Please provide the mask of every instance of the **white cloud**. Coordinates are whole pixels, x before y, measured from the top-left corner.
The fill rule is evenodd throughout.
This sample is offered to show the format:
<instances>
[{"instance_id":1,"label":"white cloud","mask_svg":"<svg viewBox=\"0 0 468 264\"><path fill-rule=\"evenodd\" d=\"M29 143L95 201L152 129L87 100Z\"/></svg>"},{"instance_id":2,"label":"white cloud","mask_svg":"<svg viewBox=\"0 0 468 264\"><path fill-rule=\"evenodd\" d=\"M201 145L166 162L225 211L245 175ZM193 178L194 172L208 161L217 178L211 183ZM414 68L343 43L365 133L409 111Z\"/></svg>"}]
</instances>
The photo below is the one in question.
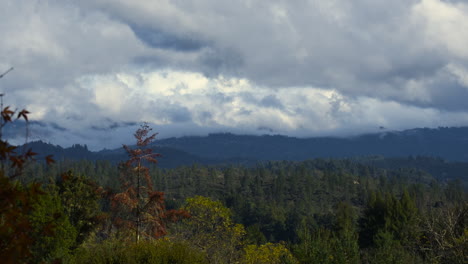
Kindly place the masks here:
<instances>
[{"instance_id":1,"label":"white cloud","mask_svg":"<svg viewBox=\"0 0 468 264\"><path fill-rule=\"evenodd\" d=\"M302 136L333 134L338 135L372 131L381 125L397 129L419 126L466 125L468 74L468 5L462 1L418 0L384 0L244 1L93 0L71 1L45 0L3 0L0 15L4 23L0 24L0 71L14 65L15 70L0 81L0 90L6 93L6 102L31 109L33 119L56 123L83 140L92 140L93 127L101 129L117 124L147 120L158 125L168 135L228 130L261 134L270 129L278 133Z\"/></svg>"},{"instance_id":2,"label":"white cloud","mask_svg":"<svg viewBox=\"0 0 468 264\"><path fill-rule=\"evenodd\" d=\"M423 29L428 45L437 45L448 50L455 58L460 57L468 60L468 50L466 46L468 42L468 3L454 3L437 0L422 0L421 2L413 7L413 13L416 19L423 24ZM435 49L440 48L436 46Z\"/></svg>"},{"instance_id":3,"label":"white cloud","mask_svg":"<svg viewBox=\"0 0 468 264\"><path fill-rule=\"evenodd\" d=\"M447 66L447 70L451 73L457 78L459 83L467 89L468 89L468 69L463 66L463 65L450 64L448 65Z\"/></svg>"},{"instance_id":4,"label":"white cloud","mask_svg":"<svg viewBox=\"0 0 468 264\"><path fill-rule=\"evenodd\" d=\"M273 89L263 86L259 86L244 79L228 78L222 77L211 79L198 73L190 72L159 70L160 71L146 71L120 72L107 75L89 76L76 83L78 91L82 85L88 87L93 104L89 109L96 109L92 113L85 111L79 113L89 115L67 120L58 118L64 113L56 113L57 123L71 130L94 148L109 146L105 144L119 144L118 139L110 138L105 141L94 140L111 134L119 135L124 131L129 131L136 126L111 128L114 122L140 122L147 121L153 124L156 131L162 131L162 137L191 134L205 134L211 131L235 131L254 134L272 133L299 136L349 135L377 130L380 125L392 129L404 129L413 127L451 125L468 121L468 114L460 112L446 112L431 108L424 108L406 105L393 101L385 101L368 97L349 97L339 92L313 87L290 87L286 89ZM88 132L92 126L103 130ZM56 107L55 112L66 111ZM51 120L46 114L43 121Z\"/></svg>"}]
</instances>

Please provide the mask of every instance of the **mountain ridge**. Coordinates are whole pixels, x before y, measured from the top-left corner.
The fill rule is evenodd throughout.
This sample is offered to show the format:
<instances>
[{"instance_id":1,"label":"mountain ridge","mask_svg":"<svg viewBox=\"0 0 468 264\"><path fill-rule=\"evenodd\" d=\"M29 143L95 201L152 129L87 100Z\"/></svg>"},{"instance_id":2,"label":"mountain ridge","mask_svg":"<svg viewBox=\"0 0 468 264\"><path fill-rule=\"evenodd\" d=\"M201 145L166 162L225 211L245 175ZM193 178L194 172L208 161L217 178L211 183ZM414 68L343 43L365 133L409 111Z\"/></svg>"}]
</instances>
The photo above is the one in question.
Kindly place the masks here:
<instances>
[{"instance_id":1,"label":"mountain ridge","mask_svg":"<svg viewBox=\"0 0 468 264\"><path fill-rule=\"evenodd\" d=\"M421 128L399 131L387 131L350 137L323 137L299 138L280 135L238 135L230 133L218 133L205 136L193 136L175 137L155 140L151 146L155 151L162 154L161 165L166 168L165 163L170 167L195 163L208 164L227 164L231 163L250 164L261 161L274 160L288 160L297 161L315 158L349 158L367 156L399 157L418 156L438 157L450 161L468 162L468 127L442 127L437 129ZM98 151L90 151L86 145L75 144L67 148L40 141L35 141L27 144L27 148L31 148L35 151L45 155L53 154L57 160L68 159L85 159L94 160L105 159L113 161L125 160L127 156L123 148L105 149Z\"/></svg>"}]
</instances>

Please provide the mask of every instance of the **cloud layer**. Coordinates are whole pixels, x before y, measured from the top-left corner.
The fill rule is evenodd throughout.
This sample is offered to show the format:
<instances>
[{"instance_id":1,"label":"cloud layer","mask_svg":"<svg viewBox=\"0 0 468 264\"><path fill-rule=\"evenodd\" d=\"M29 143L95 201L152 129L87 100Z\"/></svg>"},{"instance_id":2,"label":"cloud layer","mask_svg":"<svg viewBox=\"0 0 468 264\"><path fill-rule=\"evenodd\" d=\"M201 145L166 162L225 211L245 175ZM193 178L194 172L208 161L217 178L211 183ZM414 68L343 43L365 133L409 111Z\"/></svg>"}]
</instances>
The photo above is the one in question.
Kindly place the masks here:
<instances>
[{"instance_id":1,"label":"cloud layer","mask_svg":"<svg viewBox=\"0 0 468 264\"><path fill-rule=\"evenodd\" d=\"M41 0L4 0L0 14L5 22L0 25L3 36L0 40L0 71L14 65L15 70L0 80L0 89L6 93L5 102L32 110L34 119L50 126L36 129L38 135L47 135L51 141L63 144L88 143L92 148L113 147L129 139L125 134L141 121L152 122L163 137L226 131L241 133L277 133L297 136L346 135L375 131L380 126L396 129L426 126L468 125L468 47L468 5L464 1L416 0L381 1L377 0L245 1L197 1L91 0L75 1ZM65 129L52 129L53 124ZM47 130L52 134L38 131Z\"/></svg>"}]
</instances>

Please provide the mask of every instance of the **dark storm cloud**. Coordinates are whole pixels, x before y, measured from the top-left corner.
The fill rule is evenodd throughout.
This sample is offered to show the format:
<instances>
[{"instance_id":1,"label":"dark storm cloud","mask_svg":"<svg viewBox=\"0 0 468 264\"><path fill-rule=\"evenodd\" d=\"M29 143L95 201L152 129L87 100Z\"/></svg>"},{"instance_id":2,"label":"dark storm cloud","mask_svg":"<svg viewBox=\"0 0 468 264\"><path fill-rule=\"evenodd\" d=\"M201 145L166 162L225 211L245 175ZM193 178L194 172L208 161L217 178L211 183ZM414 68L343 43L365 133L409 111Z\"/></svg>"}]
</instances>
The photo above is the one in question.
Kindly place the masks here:
<instances>
[{"instance_id":1,"label":"dark storm cloud","mask_svg":"<svg viewBox=\"0 0 468 264\"><path fill-rule=\"evenodd\" d=\"M192 37L188 36L178 36L169 32L165 32L162 30L142 26L134 25L129 25L132 29L136 36L148 45L154 48L169 49L186 52L199 50L208 45L201 40L195 38L195 36Z\"/></svg>"},{"instance_id":2,"label":"dark storm cloud","mask_svg":"<svg viewBox=\"0 0 468 264\"><path fill-rule=\"evenodd\" d=\"M259 96L254 92L249 92L243 91L245 92L239 92L237 96L242 99L244 103L256 106L264 107L269 108L284 109L284 107L279 98L274 94L270 94L263 96Z\"/></svg>"},{"instance_id":3,"label":"dark storm cloud","mask_svg":"<svg viewBox=\"0 0 468 264\"><path fill-rule=\"evenodd\" d=\"M33 120L27 123L21 120L18 120L13 123L9 123L3 130L3 135L6 139L14 144L23 144L27 140L34 140L46 138L53 137L54 133L72 133L69 129L65 128L54 122L47 122L35 121Z\"/></svg>"},{"instance_id":4,"label":"dark storm cloud","mask_svg":"<svg viewBox=\"0 0 468 264\"><path fill-rule=\"evenodd\" d=\"M306 86L319 86L337 90L350 96L369 96L386 100L394 100L411 104L448 109L446 104L438 105L439 100L432 98L421 105L420 99L405 88L412 82L426 82L441 71L451 62L465 61L456 46L449 43L452 36L458 34L456 28L451 30L445 17L455 17L457 7L434 0L414 1L376 1L360 0L351 3L347 1L273 2L266 6L253 1L250 6L225 4L225 6L216 5L218 14L212 13L209 5L193 6L195 12L189 12L185 6L176 3L170 7L188 17L194 24L185 28L180 26L168 27L177 32L183 31L194 32L210 40L212 45L201 53L199 69L209 76L223 74L231 76L245 77L260 84L277 87ZM465 22L461 12L455 19ZM218 21L217 27L204 21ZM197 16L200 12L204 12L205 20ZM431 91L425 92L430 96L435 93ZM442 78L439 82L450 81Z\"/></svg>"},{"instance_id":5,"label":"dark storm cloud","mask_svg":"<svg viewBox=\"0 0 468 264\"><path fill-rule=\"evenodd\" d=\"M167 133L203 132L228 130L257 133L259 127L279 133L303 136L369 131L372 127L406 128L413 126L467 125L468 105L464 102L468 95L468 5L466 1L446 0L396 0L230 1L208 0L197 1L97 0L67 1L4 0L0 13L4 23L0 23L0 70L14 66L15 70L0 80L0 90L10 105L31 110L33 120L56 123L59 127L39 127L44 134L48 128L63 143L81 140L98 145L121 143L121 139L131 139L134 122L127 126L125 122L151 121ZM107 139L110 130L115 138Z\"/></svg>"},{"instance_id":6,"label":"dark storm cloud","mask_svg":"<svg viewBox=\"0 0 468 264\"><path fill-rule=\"evenodd\" d=\"M102 120L100 126L93 125L89 128L96 131L110 131L122 128L134 127L138 125L138 123L136 122L120 122L114 121L108 118Z\"/></svg>"},{"instance_id":7,"label":"dark storm cloud","mask_svg":"<svg viewBox=\"0 0 468 264\"><path fill-rule=\"evenodd\" d=\"M192 121L192 115L189 109L181 105L169 103L161 102L154 103L153 113L166 123L184 123Z\"/></svg>"},{"instance_id":8,"label":"dark storm cloud","mask_svg":"<svg viewBox=\"0 0 468 264\"><path fill-rule=\"evenodd\" d=\"M284 107L279 99L274 95L269 95L267 96L266 96L260 100L260 105L267 107L277 108L279 109L283 109Z\"/></svg>"},{"instance_id":9,"label":"dark storm cloud","mask_svg":"<svg viewBox=\"0 0 468 264\"><path fill-rule=\"evenodd\" d=\"M207 124L211 122L213 118L213 114L211 112L205 111L204 111L200 112L200 113L196 115L196 119L197 117L202 123L206 123Z\"/></svg>"},{"instance_id":10,"label":"dark storm cloud","mask_svg":"<svg viewBox=\"0 0 468 264\"><path fill-rule=\"evenodd\" d=\"M242 67L245 62L240 53L232 49L226 49L211 47L203 51L197 62L200 64L200 69L206 76L211 77L215 77L219 75L234 76L241 76L243 71Z\"/></svg>"},{"instance_id":11,"label":"dark storm cloud","mask_svg":"<svg viewBox=\"0 0 468 264\"><path fill-rule=\"evenodd\" d=\"M162 61L153 62L176 68L201 72L211 78L221 75L248 79L261 85L278 88L301 86L316 86L328 89L335 89L349 96L368 96L385 100L395 100L407 104L422 105L419 98L406 88L414 82L426 82L443 70L450 63L466 64L468 55L458 43L468 40L468 33L461 25L468 23L467 4L461 1L419 0L405 0L385 1L377 0L289 1L263 1L230 2L208 0L202 1L175 1L152 4L145 1L112 1L103 0L96 2L84 1L86 8L99 8L112 17L131 27L140 39L155 46L182 51L197 51L192 60L181 61L178 56ZM439 106L437 98L430 98L424 104L430 107L447 109L445 104ZM434 92L426 91L430 97Z\"/></svg>"},{"instance_id":12,"label":"dark storm cloud","mask_svg":"<svg viewBox=\"0 0 468 264\"><path fill-rule=\"evenodd\" d=\"M273 133L275 132L272 128L261 126L262 127L258 127L257 130L263 132Z\"/></svg>"},{"instance_id":13,"label":"dark storm cloud","mask_svg":"<svg viewBox=\"0 0 468 264\"><path fill-rule=\"evenodd\" d=\"M438 105L440 109L447 111L454 111L454 112L467 110L468 87L461 85L454 77L448 78L442 80L438 79L427 85L429 90L431 94L432 102L424 104L421 104L421 106L434 105Z\"/></svg>"},{"instance_id":14,"label":"dark storm cloud","mask_svg":"<svg viewBox=\"0 0 468 264\"><path fill-rule=\"evenodd\" d=\"M48 124L52 129L57 130L63 132L69 131L68 130L68 129L64 127L63 127L58 124L54 122L49 122Z\"/></svg>"}]
</instances>

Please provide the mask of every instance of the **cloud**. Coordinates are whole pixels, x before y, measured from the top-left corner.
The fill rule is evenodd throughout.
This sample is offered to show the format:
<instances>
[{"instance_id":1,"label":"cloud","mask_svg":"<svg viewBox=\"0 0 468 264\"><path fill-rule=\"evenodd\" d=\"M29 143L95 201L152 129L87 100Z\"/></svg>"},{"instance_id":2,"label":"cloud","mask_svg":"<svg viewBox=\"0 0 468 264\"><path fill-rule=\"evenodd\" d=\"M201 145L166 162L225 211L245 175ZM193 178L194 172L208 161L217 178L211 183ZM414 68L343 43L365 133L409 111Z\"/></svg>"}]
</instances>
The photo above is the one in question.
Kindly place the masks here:
<instances>
[{"instance_id":1,"label":"cloud","mask_svg":"<svg viewBox=\"0 0 468 264\"><path fill-rule=\"evenodd\" d=\"M410 87L416 82L426 82L432 75L436 75L452 62L467 66L466 49L463 43L467 43L468 5L461 1L417 0L378 1L360 0L351 2L343 0L323 1L296 1L292 2L274 1L266 2L252 1L230 2L209 1L162 1L151 3L144 1L101 1L86 3L88 8L98 7L124 23L135 24L145 27L146 33L136 35L143 40L161 32L171 32L175 37L169 36L166 41L180 43L181 47L186 42L196 44L187 46L199 52L192 62L185 64L186 70L201 71L208 76L224 75L245 78L268 87L318 86L334 89L352 95L361 95L401 101L408 103L425 101L428 106L439 107L436 101L418 98ZM180 36L186 36L183 41Z\"/></svg>"},{"instance_id":2,"label":"cloud","mask_svg":"<svg viewBox=\"0 0 468 264\"><path fill-rule=\"evenodd\" d=\"M53 113L59 125L68 130L55 129L47 117L40 121L48 125L33 128L38 139L57 138L61 144L68 145L78 142L87 143L91 149L118 147L123 142L131 141L131 135L140 122L147 121L160 133L160 137L191 135L205 135L211 132L232 132L254 134L283 134L302 137L331 135L346 136L375 131L381 126L394 130L421 127L449 126L468 122L468 114L464 112L448 112L432 108L412 106L394 101L385 101L365 96L351 97L339 92L315 87L291 87L287 89L273 89L263 86L259 86L245 79L219 77L212 79L199 73L158 70L143 72L125 72L86 77L75 84L78 90L88 87L94 94L90 95L91 107L80 112L82 116L60 118L59 114Z\"/></svg>"},{"instance_id":3,"label":"cloud","mask_svg":"<svg viewBox=\"0 0 468 264\"><path fill-rule=\"evenodd\" d=\"M154 29L147 28L135 25L132 25L131 28L138 38L148 45L155 48L170 49L181 51L196 51L201 49L204 45L203 41L199 40L194 36L179 36L166 32Z\"/></svg>"},{"instance_id":4,"label":"cloud","mask_svg":"<svg viewBox=\"0 0 468 264\"><path fill-rule=\"evenodd\" d=\"M413 7L413 13L414 19L418 21L422 26L423 32L426 40L432 44L428 45L434 45L436 49L444 48L456 59L468 59L468 51L463 43L468 42L468 29L466 25L468 25L468 5L460 1L423 0Z\"/></svg>"},{"instance_id":5,"label":"cloud","mask_svg":"<svg viewBox=\"0 0 468 264\"><path fill-rule=\"evenodd\" d=\"M0 14L4 21L0 27L3 36L0 40L0 71L14 65L15 70L0 80L0 90L6 93L5 102L16 107L25 107L32 111L32 119L48 124L55 124L67 130L63 131L47 126L61 141L83 140L102 147L106 144L114 144L135 126L114 125L148 121L156 125L166 136L226 130L243 133L279 133L301 136L326 135L344 135L372 131L381 125L396 129L420 126L467 125L468 69L468 5L465 1L417 0L384 1L380 0L254 1L220 1L210 0L194 1L96 0L68 1L46 0L4 0ZM103 140L112 131L115 139Z\"/></svg>"}]
</instances>

